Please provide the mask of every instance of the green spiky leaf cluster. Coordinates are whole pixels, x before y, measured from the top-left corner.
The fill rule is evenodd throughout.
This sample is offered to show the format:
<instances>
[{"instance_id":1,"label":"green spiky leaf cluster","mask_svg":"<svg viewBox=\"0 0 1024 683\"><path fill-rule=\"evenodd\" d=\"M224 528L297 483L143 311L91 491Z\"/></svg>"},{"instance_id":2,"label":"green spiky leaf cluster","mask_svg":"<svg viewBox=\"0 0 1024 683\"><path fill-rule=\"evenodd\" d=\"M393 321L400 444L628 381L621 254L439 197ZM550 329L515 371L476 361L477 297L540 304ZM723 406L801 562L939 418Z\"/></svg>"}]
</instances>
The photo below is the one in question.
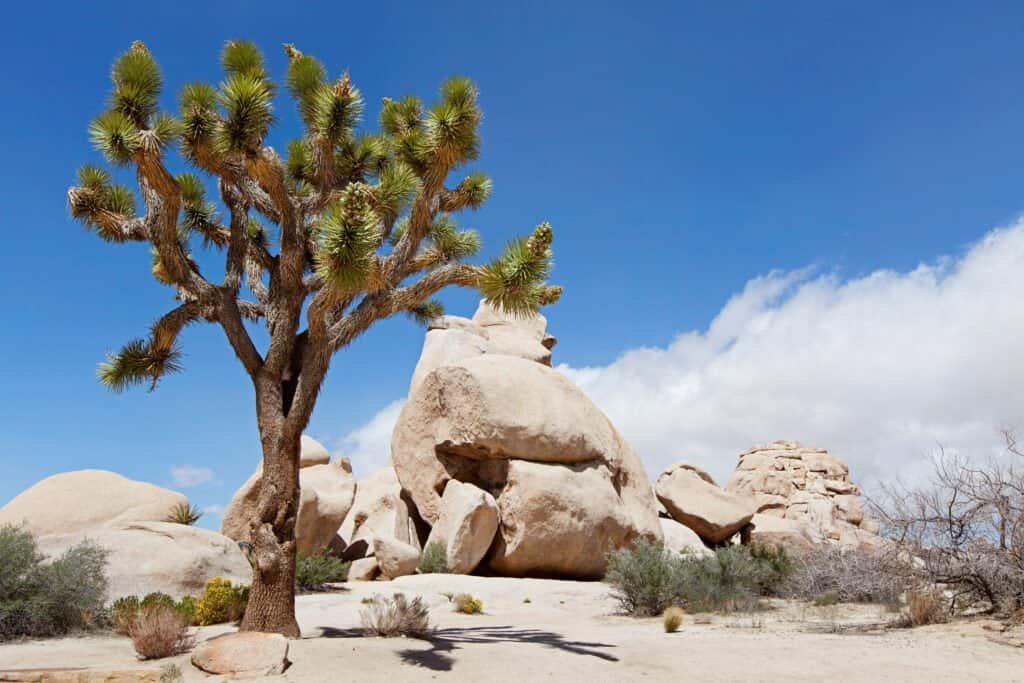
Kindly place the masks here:
<instances>
[{"instance_id":1,"label":"green spiky leaf cluster","mask_svg":"<svg viewBox=\"0 0 1024 683\"><path fill-rule=\"evenodd\" d=\"M366 286L376 263L375 253L380 239L379 220L372 207L372 188L363 184L352 184L346 189L341 199L326 210L320 225L320 248L316 260L316 272L334 290L344 293L355 291Z\"/></svg>"},{"instance_id":2,"label":"green spiky leaf cluster","mask_svg":"<svg viewBox=\"0 0 1024 683\"><path fill-rule=\"evenodd\" d=\"M161 377L169 373L181 371L181 351L174 345L165 349L158 348L151 341L137 339L125 344L116 354L109 354L106 360L99 365L97 372L99 380L112 391L120 392L132 386L149 383L151 389L155 387Z\"/></svg>"},{"instance_id":3,"label":"green spiky leaf cluster","mask_svg":"<svg viewBox=\"0 0 1024 683\"><path fill-rule=\"evenodd\" d=\"M478 280L479 288L488 302L508 312L519 315L529 315L543 305L555 302L560 297L561 289L547 285L545 281L549 275L552 267L552 255L550 247L553 239L553 232L550 224L541 223L527 239L518 238L508 243L500 256L482 268Z\"/></svg>"},{"instance_id":4,"label":"green spiky leaf cluster","mask_svg":"<svg viewBox=\"0 0 1024 683\"><path fill-rule=\"evenodd\" d=\"M476 255L481 247L481 239L476 230L458 230L454 221L449 214L441 214L433 221L427 234L427 243L422 256L423 261L429 269L445 263L463 260Z\"/></svg>"},{"instance_id":5,"label":"green spiky leaf cluster","mask_svg":"<svg viewBox=\"0 0 1024 683\"><path fill-rule=\"evenodd\" d=\"M445 311L443 304L439 301L431 299L409 309L406 312L409 317L422 326L427 326L435 319L443 315Z\"/></svg>"},{"instance_id":6,"label":"green spiky leaf cluster","mask_svg":"<svg viewBox=\"0 0 1024 683\"><path fill-rule=\"evenodd\" d=\"M69 203L72 216L96 232L99 236L108 241L119 242L124 241L124 236L119 227L122 222L135 216L135 196L127 186L113 183L110 174L105 170L95 166L85 165L78 169L77 174L78 186L69 191Z\"/></svg>"}]
</instances>

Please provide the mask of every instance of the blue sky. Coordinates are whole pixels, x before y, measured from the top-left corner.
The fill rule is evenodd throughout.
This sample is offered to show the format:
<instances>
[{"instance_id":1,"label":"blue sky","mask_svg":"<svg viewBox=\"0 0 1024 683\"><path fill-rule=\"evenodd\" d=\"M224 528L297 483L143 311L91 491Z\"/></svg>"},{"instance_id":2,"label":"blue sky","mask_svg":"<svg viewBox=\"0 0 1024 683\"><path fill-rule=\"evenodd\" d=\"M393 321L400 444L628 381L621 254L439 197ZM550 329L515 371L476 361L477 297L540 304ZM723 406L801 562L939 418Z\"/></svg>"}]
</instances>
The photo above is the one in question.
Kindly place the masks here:
<instances>
[{"instance_id":1,"label":"blue sky","mask_svg":"<svg viewBox=\"0 0 1024 683\"><path fill-rule=\"evenodd\" d=\"M556 275L567 294L547 315L559 342L555 359L578 368L607 366L628 349L669 346L682 332L706 330L727 303L759 276L811 267L838 287L884 269L904 273L945 256L958 260L994 226L1011 223L1024 207L1024 67L1024 8L1014 3L746 2L724 3L300 3L20 3L5 9L4 108L3 227L7 242L0 283L6 333L0 341L0 503L49 473L95 466L166 485L175 466L210 467L214 479L185 491L201 506L224 503L259 460L250 385L216 327L192 328L184 336L187 372L167 379L156 393L109 394L96 383L93 370L105 352L142 333L152 319L173 305L169 291L152 280L144 247L106 245L69 220L64 194L78 164L100 160L87 141L86 125L103 108L110 62L135 39L144 39L164 68L168 109L180 84L197 79L217 81L219 47L228 38L248 38L265 47L272 73L284 73L283 41L319 57L334 75L347 68L367 99L371 125L382 97L413 93L430 98L443 78L461 72L477 80L485 113L480 167L493 177L496 192L486 207L462 222L483 232L488 256L512 235L547 219L555 226ZM404 393L421 344L422 331L403 318L381 324L336 358L308 432L332 445ZM279 147L297 133L295 112L285 98L276 107L280 125L269 143ZM446 296L449 312L471 315L475 299L465 292Z\"/></svg>"}]
</instances>

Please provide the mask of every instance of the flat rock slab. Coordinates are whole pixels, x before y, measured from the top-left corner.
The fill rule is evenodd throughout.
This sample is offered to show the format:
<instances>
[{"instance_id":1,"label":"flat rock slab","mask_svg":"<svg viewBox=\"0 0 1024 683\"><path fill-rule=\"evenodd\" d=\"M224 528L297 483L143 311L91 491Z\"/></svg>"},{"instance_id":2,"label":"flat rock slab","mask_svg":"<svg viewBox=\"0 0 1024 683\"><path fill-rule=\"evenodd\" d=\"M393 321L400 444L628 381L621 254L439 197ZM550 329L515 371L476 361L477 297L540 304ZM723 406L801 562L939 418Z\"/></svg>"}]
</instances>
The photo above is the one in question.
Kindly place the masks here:
<instances>
[{"instance_id":1,"label":"flat rock slab","mask_svg":"<svg viewBox=\"0 0 1024 683\"><path fill-rule=\"evenodd\" d=\"M194 649L191 658L192 665L208 673L228 675L270 675L283 673L287 665L288 642L283 635L252 632L239 632L216 637L203 642Z\"/></svg>"},{"instance_id":2,"label":"flat rock slab","mask_svg":"<svg viewBox=\"0 0 1024 683\"><path fill-rule=\"evenodd\" d=\"M48 669L27 669L5 670L0 671L0 682L7 683L157 683L161 680L161 671L157 669L84 669L80 668L68 669L46 668Z\"/></svg>"}]
</instances>

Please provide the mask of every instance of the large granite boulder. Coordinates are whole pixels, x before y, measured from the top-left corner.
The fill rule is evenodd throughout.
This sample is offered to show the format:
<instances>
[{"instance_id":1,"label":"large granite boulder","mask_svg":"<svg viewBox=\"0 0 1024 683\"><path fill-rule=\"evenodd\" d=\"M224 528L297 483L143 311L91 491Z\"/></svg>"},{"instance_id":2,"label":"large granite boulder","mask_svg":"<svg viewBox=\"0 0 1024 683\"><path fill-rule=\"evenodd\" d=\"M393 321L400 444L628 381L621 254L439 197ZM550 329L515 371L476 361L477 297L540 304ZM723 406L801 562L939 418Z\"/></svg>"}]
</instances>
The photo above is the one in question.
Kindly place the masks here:
<instances>
[{"instance_id":1,"label":"large granite boulder","mask_svg":"<svg viewBox=\"0 0 1024 683\"><path fill-rule=\"evenodd\" d=\"M237 632L217 636L201 643L194 649L190 658L193 665L204 672L235 677L258 677L282 674L288 666L287 656L289 648L288 641L280 634L249 632Z\"/></svg>"},{"instance_id":2,"label":"large granite boulder","mask_svg":"<svg viewBox=\"0 0 1024 683\"><path fill-rule=\"evenodd\" d=\"M53 475L38 482L18 495L0 509L0 524L24 525L25 529L37 536L56 534L68 534L134 522L164 522L175 507L189 503L184 495L149 483L131 480L113 472L101 470L80 470Z\"/></svg>"},{"instance_id":3,"label":"large granite boulder","mask_svg":"<svg viewBox=\"0 0 1024 683\"><path fill-rule=\"evenodd\" d=\"M355 499L339 530L332 548L345 559L353 561L374 556L374 539L379 538L391 540L417 549L421 548L418 518L414 507L407 501L394 469L388 466L358 482Z\"/></svg>"},{"instance_id":4,"label":"large granite boulder","mask_svg":"<svg viewBox=\"0 0 1024 683\"><path fill-rule=\"evenodd\" d=\"M638 456L606 417L575 384L549 366L553 339L546 334L544 318L515 319L482 304L472 321L447 317L432 329L392 437L392 462L401 485L427 524L437 524L442 510L442 496L449 481L455 480L472 484L498 500L499 528L485 565L492 571L510 575L601 576L608 551L628 544L640 536L662 540L653 496ZM478 343L465 335L481 336L486 343Z\"/></svg>"},{"instance_id":5,"label":"large granite boulder","mask_svg":"<svg viewBox=\"0 0 1024 683\"><path fill-rule=\"evenodd\" d=\"M756 446L740 454L738 465L726 489L732 493L751 496L755 499L760 524L755 519L755 533L766 536L767 518L775 518L798 523L796 537L809 535L816 543L824 540L850 545L871 545L877 541L878 526L865 512L859 487L851 480L848 465L825 449L803 445L795 441L778 441L771 444ZM763 531L756 532L758 525Z\"/></svg>"},{"instance_id":6,"label":"large granite boulder","mask_svg":"<svg viewBox=\"0 0 1024 683\"><path fill-rule=\"evenodd\" d=\"M36 537L41 552L55 558L74 545L88 539L108 550L108 597L112 599L127 595L142 595L157 591L179 598L185 595L199 596L210 578L223 577L237 583L251 583L251 567L235 541L211 530L167 522L132 522L118 525L105 525L67 534L53 534Z\"/></svg>"},{"instance_id":7,"label":"large granite boulder","mask_svg":"<svg viewBox=\"0 0 1024 683\"><path fill-rule=\"evenodd\" d=\"M493 496L473 485L453 479L447 482L441 501L441 510L437 521L432 528L424 547L440 542L446 548L447 564L452 573L467 574L474 570L490 548L498 528L498 506Z\"/></svg>"},{"instance_id":8,"label":"large granite boulder","mask_svg":"<svg viewBox=\"0 0 1024 683\"><path fill-rule=\"evenodd\" d=\"M658 499L673 519L688 527L707 543L714 545L726 542L749 522L756 510L751 497L736 494L722 490L706 472L694 466L683 463L676 463L663 472L656 481L655 490Z\"/></svg>"},{"instance_id":9,"label":"large granite boulder","mask_svg":"<svg viewBox=\"0 0 1024 683\"><path fill-rule=\"evenodd\" d=\"M713 551L709 549L692 529L668 517L659 517L664 539L663 543L665 548L673 552L686 554L697 557L709 557L714 555Z\"/></svg>"},{"instance_id":10,"label":"large granite boulder","mask_svg":"<svg viewBox=\"0 0 1024 683\"><path fill-rule=\"evenodd\" d=\"M353 503L356 489L356 483L347 460L342 458L329 463L329 456L323 446L309 437L303 437L303 446L300 458L300 497L296 528L297 550L309 554L329 548ZM262 464L233 496L222 518L221 533L238 541L251 541L250 524L256 513L262 478ZM326 454L328 462L323 462Z\"/></svg>"}]
</instances>

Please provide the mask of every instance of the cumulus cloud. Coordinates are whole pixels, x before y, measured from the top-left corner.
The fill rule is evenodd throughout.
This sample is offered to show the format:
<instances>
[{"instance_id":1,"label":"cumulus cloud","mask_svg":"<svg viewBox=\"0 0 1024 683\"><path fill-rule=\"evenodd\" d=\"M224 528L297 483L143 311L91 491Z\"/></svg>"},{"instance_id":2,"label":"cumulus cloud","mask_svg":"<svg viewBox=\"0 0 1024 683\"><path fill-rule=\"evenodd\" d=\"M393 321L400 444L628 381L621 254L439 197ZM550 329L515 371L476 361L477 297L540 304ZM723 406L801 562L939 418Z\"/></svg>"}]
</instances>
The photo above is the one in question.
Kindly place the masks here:
<instances>
[{"instance_id":1,"label":"cumulus cloud","mask_svg":"<svg viewBox=\"0 0 1024 683\"><path fill-rule=\"evenodd\" d=\"M1018 388L1024 386L1024 367L1019 349L1024 331L1024 223L993 231L958 256L942 258L904 273L885 270L850 279L811 270L775 271L753 279L724 305L707 329L682 332L666 347L632 348L607 365L591 367L558 366L599 405L639 451L652 478L676 459L703 465L721 480L727 480L741 451L755 444L786 438L826 447L850 462L853 476L861 482L919 474L938 445L970 455L985 456L1001 452L1000 428L1021 424ZM346 438L369 468L386 463L390 431L402 403L394 402Z\"/></svg>"},{"instance_id":2,"label":"cumulus cloud","mask_svg":"<svg viewBox=\"0 0 1024 683\"><path fill-rule=\"evenodd\" d=\"M336 442L333 450L351 459L354 474L361 479L378 469L387 466L389 461L391 434L395 423L404 403L404 398L392 402L378 412L366 423Z\"/></svg>"},{"instance_id":3,"label":"cumulus cloud","mask_svg":"<svg viewBox=\"0 0 1024 683\"><path fill-rule=\"evenodd\" d=\"M215 480L215 473L211 468L186 465L179 466L171 466L170 471L173 484L178 487L185 488L193 487L209 483Z\"/></svg>"}]
</instances>

